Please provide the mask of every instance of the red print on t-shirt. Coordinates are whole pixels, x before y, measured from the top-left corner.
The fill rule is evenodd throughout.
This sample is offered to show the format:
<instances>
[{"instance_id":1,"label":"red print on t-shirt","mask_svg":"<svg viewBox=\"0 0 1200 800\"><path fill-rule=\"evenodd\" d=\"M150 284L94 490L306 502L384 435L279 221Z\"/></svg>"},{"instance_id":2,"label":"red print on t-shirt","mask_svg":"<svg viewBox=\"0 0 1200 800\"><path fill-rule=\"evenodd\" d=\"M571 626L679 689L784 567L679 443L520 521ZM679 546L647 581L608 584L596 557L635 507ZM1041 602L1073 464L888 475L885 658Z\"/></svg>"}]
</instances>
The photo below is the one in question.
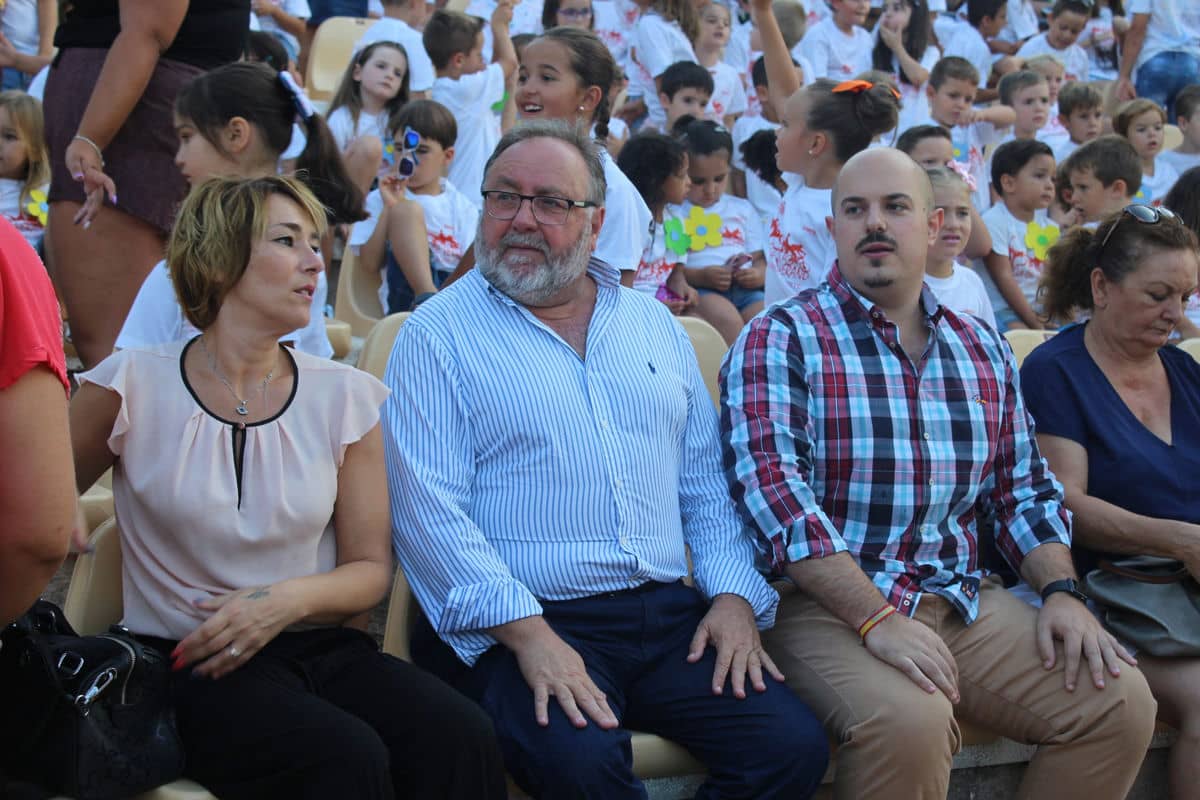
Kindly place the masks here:
<instances>
[{"instance_id":1,"label":"red print on t-shirt","mask_svg":"<svg viewBox=\"0 0 1200 800\"><path fill-rule=\"evenodd\" d=\"M806 280L809 276L809 271L806 264L804 246L799 243L793 243L788 235L781 232L778 218L771 220L769 236L772 251L776 257L775 261L779 267L778 271L780 275Z\"/></svg>"},{"instance_id":2,"label":"red print on t-shirt","mask_svg":"<svg viewBox=\"0 0 1200 800\"><path fill-rule=\"evenodd\" d=\"M721 232L723 241L727 243L735 243L743 246L745 243L743 232L739 229L723 228Z\"/></svg>"}]
</instances>

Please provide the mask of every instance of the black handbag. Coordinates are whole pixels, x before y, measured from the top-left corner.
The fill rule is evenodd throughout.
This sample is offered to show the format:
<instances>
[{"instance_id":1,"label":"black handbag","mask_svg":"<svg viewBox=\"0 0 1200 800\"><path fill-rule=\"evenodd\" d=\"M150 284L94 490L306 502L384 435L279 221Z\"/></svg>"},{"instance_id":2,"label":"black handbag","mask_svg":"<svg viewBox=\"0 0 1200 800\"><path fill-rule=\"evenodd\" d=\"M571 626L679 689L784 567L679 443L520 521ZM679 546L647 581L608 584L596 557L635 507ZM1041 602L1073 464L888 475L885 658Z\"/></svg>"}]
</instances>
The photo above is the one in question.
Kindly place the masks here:
<instances>
[{"instance_id":1,"label":"black handbag","mask_svg":"<svg viewBox=\"0 0 1200 800\"><path fill-rule=\"evenodd\" d=\"M30 611L0 632L0 758L6 775L79 800L115 800L151 790L178 778L184 769L183 750L176 730L169 695L169 665L161 653L140 643L125 629L115 625L105 634L78 637L57 605L40 599Z\"/></svg>"}]
</instances>

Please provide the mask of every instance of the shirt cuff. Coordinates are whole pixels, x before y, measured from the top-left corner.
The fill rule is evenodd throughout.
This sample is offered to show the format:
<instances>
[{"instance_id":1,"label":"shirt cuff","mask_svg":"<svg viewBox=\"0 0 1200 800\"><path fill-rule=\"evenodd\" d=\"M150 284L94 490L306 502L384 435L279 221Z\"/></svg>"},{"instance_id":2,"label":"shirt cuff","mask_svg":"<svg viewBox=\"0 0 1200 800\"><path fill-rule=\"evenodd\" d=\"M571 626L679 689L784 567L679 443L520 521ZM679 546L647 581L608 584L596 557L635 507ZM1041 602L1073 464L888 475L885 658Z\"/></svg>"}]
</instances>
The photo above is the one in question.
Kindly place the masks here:
<instances>
[{"instance_id":1,"label":"shirt cuff","mask_svg":"<svg viewBox=\"0 0 1200 800\"><path fill-rule=\"evenodd\" d=\"M438 621L437 632L442 635L475 631L502 625L515 620L542 614L542 608L536 597L521 583L512 579L502 579L483 583L456 586L450 591Z\"/></svg>"},{"instance_id":2,"label":"shirt cuff","mask_svg":"<svg viewBox=\"0 0 1200 800\"><path fill-rule=\"evenodd\" d=\"M716 570L703 568L696 571L695 576L696 586L707 599L711 600L721 594L732 594L743 598L748 602L754 613L757 627L761 630L766 630L773 626L780 595L771 587L760 573L747 566L726 563Z\"/></svg>"}]
</instances>

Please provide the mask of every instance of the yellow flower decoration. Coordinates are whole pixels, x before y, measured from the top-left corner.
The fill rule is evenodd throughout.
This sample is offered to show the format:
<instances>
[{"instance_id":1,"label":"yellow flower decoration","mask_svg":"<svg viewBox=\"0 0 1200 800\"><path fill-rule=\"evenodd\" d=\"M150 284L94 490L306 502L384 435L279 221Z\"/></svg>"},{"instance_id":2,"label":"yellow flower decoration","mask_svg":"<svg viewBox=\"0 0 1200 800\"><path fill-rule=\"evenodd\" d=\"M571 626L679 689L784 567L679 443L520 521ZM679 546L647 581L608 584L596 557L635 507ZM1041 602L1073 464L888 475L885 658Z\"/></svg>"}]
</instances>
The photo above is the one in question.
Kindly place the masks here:
<instances>
[{"instance_id":1,"label":"yellow flower decoration","mask_svg":"<svg viewBox=\"0 0 1200 800\"><path fill-rule=\"evenodd\" d=\"M1025 239L1025 245L1039 261L1045 261L1048 249L1059 239L1060 230L1054 222L1049 222L1043 226L1034 221L1027 224Z\"/></svg>"},{"instance_id":2,"label":"yellow flower decoration","mask_svg":"<svg viewBox=\"0 0 1200 800\"><path fill-rule=\"evenodd\" d=\"M707 247L719 247L722 243L722 218L717 214L706 212L701 206L693 206L684 224L690 239L690 246L692 251L699 251Z\"/></svg>"},{"instance_id":3,"label":"yellow flower decoration","mask_svg":"<svg viewBox=\"0 0 1200 800\"><path fill-rule=\"evenodd\" d=\"M30 194L30 202L26 204L25 210L31 218L36 219L40 225L45 226L48 214L48 200L46 192L41 190L33 190Z\"/></svg>"}]
</instances>

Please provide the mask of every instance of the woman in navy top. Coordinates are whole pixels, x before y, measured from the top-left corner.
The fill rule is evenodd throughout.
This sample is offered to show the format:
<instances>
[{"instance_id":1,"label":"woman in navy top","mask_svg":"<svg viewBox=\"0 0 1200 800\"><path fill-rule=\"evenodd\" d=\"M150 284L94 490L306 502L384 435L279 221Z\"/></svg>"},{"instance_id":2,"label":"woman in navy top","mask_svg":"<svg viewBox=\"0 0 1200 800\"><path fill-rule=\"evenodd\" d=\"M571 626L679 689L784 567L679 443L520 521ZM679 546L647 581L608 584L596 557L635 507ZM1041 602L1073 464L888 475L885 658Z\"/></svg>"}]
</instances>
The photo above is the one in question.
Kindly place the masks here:
<instances>
[{"instance_id":1,"label":"woman in navy top","mask_svg":"<svg viewBox=\"0 0 1200 800\"><path fill-rule=\"evenodd\" d=\"M1091 313L1089 322L1069 327L1032 352L1020 370L1027 408L1035 421L1039 448L1065 489L1066 504L1073 514L1074 549L1081 573L1093 567L1098 554L1149 554L1180 559L1195 577L1200 577L1200 367L1188 354L1165 344L1183 315L1184 300L1197 286L1197 238L1169 212L1138 205L1109 218L1094 231L1078 227L1066 233L1050 251L1042 286L1047 316L1070 321L1080 312ZM1170 785L1172 798L1196 798L1200 783L1200 659L1160 659L1141 654L1138 661L1159 704L1160 716L1182 732L1170 756Z\"/></svg>"}]
</instances>

